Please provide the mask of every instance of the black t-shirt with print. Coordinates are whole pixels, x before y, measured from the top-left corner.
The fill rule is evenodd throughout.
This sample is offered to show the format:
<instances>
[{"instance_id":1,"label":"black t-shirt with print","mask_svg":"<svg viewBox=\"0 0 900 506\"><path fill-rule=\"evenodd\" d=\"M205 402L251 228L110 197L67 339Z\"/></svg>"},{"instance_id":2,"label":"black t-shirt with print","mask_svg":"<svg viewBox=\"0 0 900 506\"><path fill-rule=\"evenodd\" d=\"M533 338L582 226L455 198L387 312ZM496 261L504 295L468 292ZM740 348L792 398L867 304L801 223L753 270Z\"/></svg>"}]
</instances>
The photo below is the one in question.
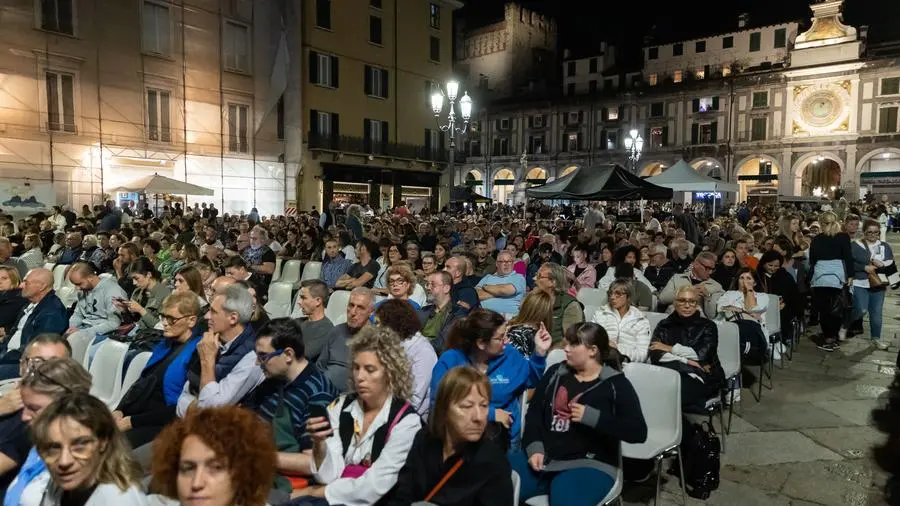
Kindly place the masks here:
<instances>
[{"instance_id":1,"label":"black t-shirt with print","mask_svg":"<svg viewBox=\"0 0 900 506\"><path fill-rule=\"evenodd\" d=\"M549 429L550 433L544 442L548 454L553 456L553 460L566 460L584 457L585 448L593 446L584 440L594 434L595 430L571 419L572 414L569 403L583 404L580 400L581 394L601 381L599 377L595 380L583 382L579 381L574 374L565 374L560 377L557 389L553 397L553 413Z\"/></svg>"}]
</instances>

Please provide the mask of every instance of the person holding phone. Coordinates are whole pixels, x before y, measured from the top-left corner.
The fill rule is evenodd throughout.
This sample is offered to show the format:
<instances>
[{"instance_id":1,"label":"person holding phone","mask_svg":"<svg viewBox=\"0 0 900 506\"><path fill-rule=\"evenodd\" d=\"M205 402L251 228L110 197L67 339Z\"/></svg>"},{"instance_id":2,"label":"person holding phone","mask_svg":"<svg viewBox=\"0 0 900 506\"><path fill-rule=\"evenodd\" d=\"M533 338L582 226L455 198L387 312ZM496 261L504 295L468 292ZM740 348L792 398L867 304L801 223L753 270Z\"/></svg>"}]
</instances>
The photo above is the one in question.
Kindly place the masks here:
<instances>
[{"instance_id":1,"label":"person holding phone","mask_svg":"<svg viewBox=\"0 0 900 506\"><path fill-rule=\"evenodd\" d=\"M392 491L416 434L422 426L421 420L409 400L412 395L412 376L407 355L396 333L389 328L366 326L349 343L352 368L351 392L341 396L330 405L324 414L321 408L311 406L306 426L313 443L310 473L320 485L294 492L293 506L368 506L378 503Z\"/></svg>"},{"instance_id":2,"label":"person holding phone","mask_svg":"<svg viewBox=\"0 0 900 506\"><path fill-rule=\"evenodd\" d=\"M519 448L522 423L520 398L524 390L535 387L543 374L546 363L546 356L551 344L551 335L542 321L534 337L534 351L529 358L525 358L520 351L510 344L506 335L507 323L501 314L485 309L477 309L455 324L448 337L448 348L440 357L434 368L431 381L432 409L434 408L434 396L442 379L450 369L460 366L470 366L487 375L493 385L488 420L502 425L509 433L509 445L511 449Z\"/></svg>"}]
</instances>

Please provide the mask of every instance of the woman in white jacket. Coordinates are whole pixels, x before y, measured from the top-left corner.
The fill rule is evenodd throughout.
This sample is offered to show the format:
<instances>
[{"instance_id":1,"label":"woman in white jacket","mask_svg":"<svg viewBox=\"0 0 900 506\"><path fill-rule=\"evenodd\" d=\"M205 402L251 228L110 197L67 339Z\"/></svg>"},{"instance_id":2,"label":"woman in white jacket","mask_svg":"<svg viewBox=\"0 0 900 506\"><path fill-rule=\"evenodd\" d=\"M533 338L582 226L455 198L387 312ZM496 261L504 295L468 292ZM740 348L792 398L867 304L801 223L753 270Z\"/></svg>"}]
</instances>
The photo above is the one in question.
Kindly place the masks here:
<instances>
[{"instance_id":1,"label":"woman in white jacket","mask_svg":"<svg viewBox=\"0 0 900 506\"><path fill-rule=\"evenodd\" d=\"M651 330L649 321L640 310L631 303L634 291L631 281L624 279L618 279L611 283L608 289L608 304L600 307L592 316L591 321L600 325L605 329L609 336L610 346L617 349L623 357L632 362L647 362L649 347L651 336Z\"/></svg>"}]
</instances>

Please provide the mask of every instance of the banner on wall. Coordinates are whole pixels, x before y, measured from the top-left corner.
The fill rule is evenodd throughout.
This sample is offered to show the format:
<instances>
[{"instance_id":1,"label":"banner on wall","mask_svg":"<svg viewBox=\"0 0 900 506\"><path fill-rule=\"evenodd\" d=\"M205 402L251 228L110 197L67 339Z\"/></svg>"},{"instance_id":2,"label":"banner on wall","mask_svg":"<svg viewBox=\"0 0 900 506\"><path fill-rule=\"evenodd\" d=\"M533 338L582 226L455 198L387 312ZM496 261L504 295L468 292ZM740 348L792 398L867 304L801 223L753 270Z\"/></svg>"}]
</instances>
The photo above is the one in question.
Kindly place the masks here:
<instances>
[{"instance_id":1,"label":"banner on wall","mask_svg":"<svg viewBox=\"0 0 900 506\"><path fill-rule=\"evenodd\" d=\"M49 182L33 182L26 180L6 180L0 182L0 207L6 212L17 214L31 214L37 212L48 212L55 203L53 184Z\"/></svg>"}]
</instances>

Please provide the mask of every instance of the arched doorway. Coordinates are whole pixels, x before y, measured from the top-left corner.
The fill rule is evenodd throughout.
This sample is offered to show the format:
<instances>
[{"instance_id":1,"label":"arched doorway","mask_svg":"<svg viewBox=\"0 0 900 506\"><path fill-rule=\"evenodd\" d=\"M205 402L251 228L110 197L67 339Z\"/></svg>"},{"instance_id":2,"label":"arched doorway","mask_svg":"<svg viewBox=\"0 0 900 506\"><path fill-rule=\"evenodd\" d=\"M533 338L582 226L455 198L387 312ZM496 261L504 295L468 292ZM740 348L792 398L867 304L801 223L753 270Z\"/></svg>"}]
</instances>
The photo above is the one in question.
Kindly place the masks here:
<instances>
[{"instance_id":1,"label":"arched doorway","mask_svg":"<svg viewBox=\"0 0 900 506\"><path fill-rule=\"evenodd\" d=\"M764 155L759 155L746 158L737 165L737 179L740 187L738 201L745 201L755 203L774 203L778 195L780 167L774 158Z\"/></svg>"},{"instance_id":2,"label":"arched doorway","mask_svg":"<svg viewBox=\"0 0 900 506\"><path fill-rule=\"evenodd\" d=\"M513 194L515 187L515 175L509 168L501 168L495 174L492 183L491 196L493 200L503 204L511 204Z\"/></svg>"},{"instance_id":3,"label":"arched doorway","mask_svg":"<svg viewBox=\"0 0 900 506\"><path fill-rule=\"evenodd\" d=\"M652 162L643 167L640 173L640 177L652 177L661 174L668 166L660 162Z\"/></svg>"},{"instance_id":4,"label":"arched doorway","mask_svg":"<svg viewBox=\"0 0 900 506\"><path fill-rule=\"evenodd\" d=\"M574 165L573 165L566 168L560 173L559 178L565 177L566 176L576 170L578 167Z\"/></svg>"},{"instance_id":5,"label":"arched doorway","mask_svg":"<svg viewBox=\"0 0 900 506\"><path fill-rule=\"evenodd\" d=\"M719 174L718 179L721 179L721 173L722 164L714 158L704 157L692 161L689 165L702 175L713 177L710 174L715 172Z\"/></svg>"},{"instance_id":6,"label":"arched doorway","mask_svg":"<svg viewBox=\"0 0 900 506\"><path fill-rule=\"evenodd\" d=\"M466 174L464 183L465 185L478 191L478 188L483 186L484 183L482 174L477 170L471 170Z\"/></svg>"},{"instance_id":7,"label":"arched doorway","mask_svg":"<svg viewBox=\"0 0 900 506\"><path fill-rule=\"evenodd\" d=\"M806 197L812 196L819 197L834 198L835 191L841 187L841 176L842 168L839 161L824 155L812 155L800 160L795 168L795 195ZM799 181L799 188L796 187Z\"/></svg>"},{"instance_id":8,"label":"arched doorway","mask_svg":"<svg viewBox=\"0 0 900 506\"><path fill-rule=\"evenodd\" d=\"M857 171L859 175L859 198L863 198L866 194L873 193L879 202L886 196L889 201L900 200L900 148L882 148L869 153L863 157L857 167ZM848 199L852 197L848 194ZM852 198L856 198L855 194Z\"/></svg>"},{"instance_id":9,"label":"arched doorway","mask_svg":"<svg viewBox=\"0 0 900 506\"><path fill-rule=\"evenodd\" d=\"M545 184L547 181L547 171L539 167L532 168L527 174L526 179L527 187L539 186Z\"/></svg>"}]
</instances>

